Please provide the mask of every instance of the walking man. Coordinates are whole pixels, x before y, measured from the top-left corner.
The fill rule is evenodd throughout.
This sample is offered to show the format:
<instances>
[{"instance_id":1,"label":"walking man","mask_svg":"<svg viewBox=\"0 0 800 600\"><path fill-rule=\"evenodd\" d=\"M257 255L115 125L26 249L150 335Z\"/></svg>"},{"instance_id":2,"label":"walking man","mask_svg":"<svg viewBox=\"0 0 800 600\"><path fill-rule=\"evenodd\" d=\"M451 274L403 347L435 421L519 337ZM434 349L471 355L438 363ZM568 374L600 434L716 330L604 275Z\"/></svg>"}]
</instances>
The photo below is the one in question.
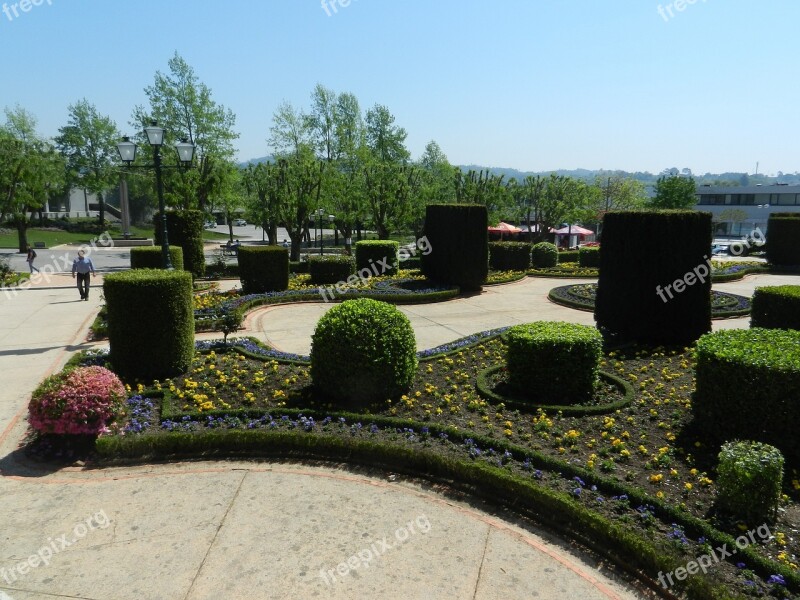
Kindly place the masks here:
<instances>
[{"instance_id":1,"label":"walking man","mask_svg":"<svg viewBox=\"0 0 800 600\"><path fill-rule=\"evenodd\" d=\"M90 282L90 276L95 274L94 266L90 258L85 257L85 251L79 250L77 258L73 261L72 272L72 277L75 278L77 273L77 286L82 300L88 301Z\"/></svg>"},{"instance_id":2,"label":"walking man","mask_svg":"<svg viewBox=\"0 0 800 600\"><path fill-rule=\"evenodd\" d=\"M31 275L35 270L38 274L41 271L33 265L34 261L37 256L35 251L29 244L27 247L27 256L26 261L28 262Z\"/></svg>"}]
</instances>

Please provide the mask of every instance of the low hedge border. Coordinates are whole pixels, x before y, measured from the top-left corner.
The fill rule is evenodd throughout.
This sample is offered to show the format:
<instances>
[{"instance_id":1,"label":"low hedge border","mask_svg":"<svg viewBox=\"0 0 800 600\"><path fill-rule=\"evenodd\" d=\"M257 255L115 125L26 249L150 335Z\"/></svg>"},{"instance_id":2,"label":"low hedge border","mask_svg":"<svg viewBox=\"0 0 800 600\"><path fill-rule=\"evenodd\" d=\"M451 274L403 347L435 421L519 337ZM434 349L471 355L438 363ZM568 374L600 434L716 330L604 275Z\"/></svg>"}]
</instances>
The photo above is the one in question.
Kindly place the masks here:
<instances>
[{"instance_id":1,"label":"low hedge border","mask_svg":"<svg viewBox=\"0 0 800 600\"><path fill-rule=\"evenodd\" d=\"M556 270L544 269L531 269L527 271L527 275L531 277L554 278L569 278L573 279L592 278L598 278L599 276L597 269L585 269L592 272L588 274L579 274L564 272L560 272ZM558 269L558 267L554 267L550 269Z\"/></svg>"},{"instance_id":2,"label":"low hedge border","mask_svg":"<svg viewBox=\"0 0 800 600\"><path fill-rule=\"evenodd\" d=\"M526 278L528 274L524 271L517 272L509 272L508 275L500 276L494 278L490 272L487 282L482 285L486 286L501 285L516 282Z\"/></svg>"},{"instance_id":3,"label":"low hedge border","mask_svg":"<svg viewBox=\"0 0 800 600\"><path fill-rule=\"evenodd\" d=\"M321 459L374 466L424 477L448 477L486 497L531 514L592 546L599 552L632 570L639 569L648 573L669 572L686 563L687 556L680 556L664 543L656 546L633 531L590 511L564 494L538 485L527 479L501 468L462 459L452 459L430 452L393 444L326 434L310 434L304 431L230 430L210 430L200 433L171 432L167 434L100 437L95 447L103 459L176 459L189 456L276 456L286 459ZM504 440L477 437L452 428L420 424L414 421L392 419L391 427L428 426L432 435L445 434L461 443L469 437L487 447L511 451L515 460L528 457L533 465L568 478L579 477L588 484L594 484L606 494L626 495L631 506L650 505L655 515L665 523L679 524L693 537L703 536L711 543L735 547L735 539L702 521L620 482L532 451L521 451ZM738 551L737 560L747 559L751 568L765 579L775 573L782 575L791 589L800 589L800 576L786 566L770 561L746 547ZM724 586L711 584L706 576L697 575L680 584L694 598L711 600L729 596ZM323 413L287 409L280 413L318 417ZM369 415L354 415L355 418L377 423L390 420L373 418Z\"/></svg>"},{"instance_id":4,"label":"low hedge border","mask_svg":"<svg viewBox=\"0 0 800 600\"><path fill-rule=\"evenodd\" d=\"M539 409L552 413L560 412L565 416L576 417L610 413L630 405L634 397L634 390L628 382L610 373L602 371L599 372L600 378L616 386L623 391L625 395L624 399L610 404L592 406L580 405L544 405L527 402L496 393L491 388L490 377L506 367L501 364L482 371L478 374L476 386L479 395L485 399L497 404L503 404L509 408L523 412L534 412Z\"/></svg>"}]
</instances>

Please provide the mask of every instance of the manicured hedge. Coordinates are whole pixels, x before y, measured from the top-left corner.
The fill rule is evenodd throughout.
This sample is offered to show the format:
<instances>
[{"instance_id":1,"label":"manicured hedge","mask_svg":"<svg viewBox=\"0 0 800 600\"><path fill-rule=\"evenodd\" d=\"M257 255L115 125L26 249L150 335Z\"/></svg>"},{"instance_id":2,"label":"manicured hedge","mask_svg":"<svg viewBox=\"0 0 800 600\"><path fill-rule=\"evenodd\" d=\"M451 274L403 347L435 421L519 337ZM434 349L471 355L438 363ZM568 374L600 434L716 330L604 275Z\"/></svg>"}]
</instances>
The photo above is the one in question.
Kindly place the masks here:
<instances>
[{"instance_id":1,"label":"manicured hedge","mask_svg":"<svg viewBox=\"0 0 800 600\"><path fill-rule=\"evenodd\" d=\"M152 269L158 269L163 268L162 254L162 250L160 246L155 246L151 247L132 247L130 255L132 269L141 269L145 268ZM180 246L170 245L169 250L171 263L174 269L179 270L183 270L183 251Z\"/></svg>"},{"instance_id":2,"label":"manicured hedge","mask_svg":"<svg viewBox=\"0 0 800 600\"><path fill-rule=\"evenodd\" d=\"M622 343L633 342L660 344L689 344L711 329L711 281L709 251L712 241L711 213L691 210L609 212L604 216L603 241L600 262L595 318L598 327L609 340ZM675 239L681 243L652 243L656 240Z\"/></svg>"},{"instance_id":3,"label":"manicured hedge","mask_svg":"<svg viewBox=\"0 0 800 600\"><path fill-rule=\"evenodd\" d=\"M567 263L575 263L579 262L579 251L575 250L568 250L564 251L558 251L558 264Z\"/></svg>"},{"instance_id":4,"label":"manicured hedge","mask_svg":"<svg viewBox=\"0 0 800 600\"><path fill-rule=\"evenodd\" d=\"M500 242L489 242L489 262L491 269L499 271L526 271L531 266L531 244L520 242L500 241Z\"/></svg>"},{"instance_id":5,"label":"manicured hedge","mask_svg":"<svg viewBox=\"0 0 800 600\"><path fill-rule=\"evenodd\" d=\"M600 247L596 246L592 247L583 247L579 249L579 265L582 267L598 268L600 261Z\"/></svg>"},{"instance_id":6,"label":"manicured hedge","mask_svg":"<svg viewBox=\"0 0 800 600\"><path fill-rule=\"evenodd\" d=\"M398 396L410 388L418 364L414 331L407 317L391 304L370 299L347 300L330 310L319 320L312 338L311 361L311 377L316 388L340 403L364 405Z\"/></svg>"},{"instance_id":7,"label":"manicured hedge","mask_svg":"<svg viewBox=\"0 0 800 600\"><path fill-rule=\"evenodd\" d=\"M770 445L757 442L743 441L723 444L719 457L717 485L718 489L717 507L725 514L748 523L761 523L774 520L776 516L782 489L784 458L778 449Z\"/></svg>"},{"instance_id":8,"label":"manicured hedge","mask_svg":"<svg viewBox=\"0 0 800 600\"><path fill-rule=\"evenodd\" d=\"M205 260L203 248L203 226L206 218L202 211L194 210L178 210L176 211L167 211L167 230L170 244L180 246L183 250L184 269L192 273L193 277L202 277L205 273ZM161 245L161 217L158 211L154 216L154 233L156 247Z\"/></svg>"},{"instance_id":9,"label":"manicured hedge","mask_svg":"<svg viewBox=\"0 0 800 600\"><path fill-rule=\"evenodd\" d=\"M768 217L766 252L768 262L777 266L800 266L800 213L773 213Z\"/></svg>"},{"instance_id":10,"label":"manicured hedge","mask_svg":"<svg viewBox=\"0 0 800 600\"><path fill-rule=\"evenodd\" d=\"M308 256L308 272L311 277L311 283L317 285L324 285L333 284L344 281L355 272L355 261L352 256L334 255L330 256Z\"/></svg>"},{"instance_id":11,"label":"manicured hedge","mask_svg":"<svg viewBox=\"0 0 800 600\"><path fill-rule=\"evenodd\" d=\"M751 327L787 329L800 330L800 286L794 285L785 285L781 286L769 286L756 288L752 298L751 321Z\"/></svg>"},{"instance_id":12,"label":"manicured hedge","mask_svg":"<svg viewBox=\"0 0 800 600\"><path fill-rule=\"evenodd\" d=\"M168 271L152 269L138 269L109 275L104 278L103 290L106 301L111 362L115 370L124 380L131 382L137 379L145 382L176 376L189 370L194 352L194 319L191 274L185 271Z\"/></svg>"},{"instance_id":13,"label":"manicured hedge","mask_svg":"<svg viewBox=\"0 0 800 600\"><path fill-rule=\"evenodd\" d=\"M399 246L399 242L388 240L364 240L356 242L355 249L356 271L360 273L365 269L373 275L384 276L388 276L395 275L399 267L399 260L398 256Z\"/></svg>"},{"instance_id":14,"label":"manicured hedge","mask_svg":"<svg viewBox=\"0 0 800 600\"><path fill-rule=\"evenodd\" d=\"M248 294L288 290L289 272L289 249L279 246L240 246L238 253L239 272L243 293Z\"/></svg>"},{"instance_id":15,"label":"manicured hedge","mask_svg":"<svg viewBox=\"0 0 800 600\"><path fill-rule=\"evenodd\" d=\"M553 244L546 242L541 242L534 245L532 249L532 264L534 268L548 268L556 266L559 260L559 253L557 247Z\"/></svg>"},{"instance_id":16,"label":"manicured hedge","mask_svg":"<svg viewBox=\"0 0 800 600\"><path fill-rule=\"evenodd\" d=\"M750 329L725 330L702 336L697 342L696 389L692 402L692 408L696 422L703 432L721 441L748 439L771 444L795 459L800 458L800 411L797 406L800 396L800 331L754 328Z\"/></svg>"},{"instance_id":17,"label":"manicured hedge","mask_svg":"<svg viewBox=\"0 0 800 600\"><path fill-rule=\"evenodd\" d=\"M571 323L539 321L510 328L505 336L507 347L507 363L509 374L509 383L519 392L537 403L554 405L579 403L591 398L599 375L599 365L602 354L602 337L596 328Z\"/></svg>"},{"instance_id":18,"label":"manicured hedge","mask_svg":"<svg viewBox=\"0 0 800 600\"><path fill-rule=\"evenodd\" d=\"M448 204L444 205L427 205L424 233L431 251L422 255L422 271L429 279L447 284L457 285L464 290L478 290L485 283L488 275L488 214L485 206L468 204Z\"/></svg>"}]
</instances>

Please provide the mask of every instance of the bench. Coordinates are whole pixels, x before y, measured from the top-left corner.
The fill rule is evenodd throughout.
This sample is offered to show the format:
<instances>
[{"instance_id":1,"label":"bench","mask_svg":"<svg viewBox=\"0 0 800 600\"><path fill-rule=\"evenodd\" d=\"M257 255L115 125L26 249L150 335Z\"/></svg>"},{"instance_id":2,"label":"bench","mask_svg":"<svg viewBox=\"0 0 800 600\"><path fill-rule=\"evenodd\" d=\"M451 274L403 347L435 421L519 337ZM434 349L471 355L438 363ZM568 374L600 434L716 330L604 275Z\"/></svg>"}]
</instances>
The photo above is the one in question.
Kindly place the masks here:
<instances>
[{"instance_id":1,"label":"bench","mask_svg":"<svg viewBox=\"0 0 800 600\"><path fill-rule=\"evenodd\" d=\"M38 241L33 243L33 248L38 249L44 249L46 248L46 244L44 242Z\"/></svg>"},{"instance_id":2,"label":"bench","mask_svg":"<svg viewBox=\"0 0 800 600\"><path fill-rule=\"evenodd\" d=\"M235 245L230 247L225 244L220 244L220 248L222 249L223 256L238 256L238 246Z\"/></svg>"}]
</instances>

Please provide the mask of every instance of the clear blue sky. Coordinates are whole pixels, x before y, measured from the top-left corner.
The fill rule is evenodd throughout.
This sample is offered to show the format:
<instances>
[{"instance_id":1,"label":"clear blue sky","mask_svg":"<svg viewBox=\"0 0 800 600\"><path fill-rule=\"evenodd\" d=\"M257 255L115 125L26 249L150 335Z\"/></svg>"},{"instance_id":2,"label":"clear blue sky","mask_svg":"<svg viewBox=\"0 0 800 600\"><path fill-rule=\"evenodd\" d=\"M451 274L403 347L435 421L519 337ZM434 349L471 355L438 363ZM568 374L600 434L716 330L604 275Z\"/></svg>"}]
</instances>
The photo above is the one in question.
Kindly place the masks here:
<instances>
[{"instance_id":1,"label":"clear blue sky","mask_svg":"<svg viewBox=\"0 0 800 600\"><path fill-rule=\"evenodd\" d=\"M212 91L214 99L236 113L240 160L269 154L266 139L274 110L283 99L305 108L315 83L356 94L363 108L385 103L409 134L407 144L416 158L430 139L438 141L452 163L544 170L574 167L658 171L668 167L691 168L695 173L737 171L771 173L799 171L800 49L800 2L796 0L698 0L678 11L673 0L530 0L353 0L328 16L318 0L45 0L14 17L11 0L5 0L12 18L0 11L0 107L20 104L38 116L41 134L52 136L67 120L67 105L85 96L129 134L132 106L146 101L143 92L177 49Z\"/></svg>"}]
</instances>

